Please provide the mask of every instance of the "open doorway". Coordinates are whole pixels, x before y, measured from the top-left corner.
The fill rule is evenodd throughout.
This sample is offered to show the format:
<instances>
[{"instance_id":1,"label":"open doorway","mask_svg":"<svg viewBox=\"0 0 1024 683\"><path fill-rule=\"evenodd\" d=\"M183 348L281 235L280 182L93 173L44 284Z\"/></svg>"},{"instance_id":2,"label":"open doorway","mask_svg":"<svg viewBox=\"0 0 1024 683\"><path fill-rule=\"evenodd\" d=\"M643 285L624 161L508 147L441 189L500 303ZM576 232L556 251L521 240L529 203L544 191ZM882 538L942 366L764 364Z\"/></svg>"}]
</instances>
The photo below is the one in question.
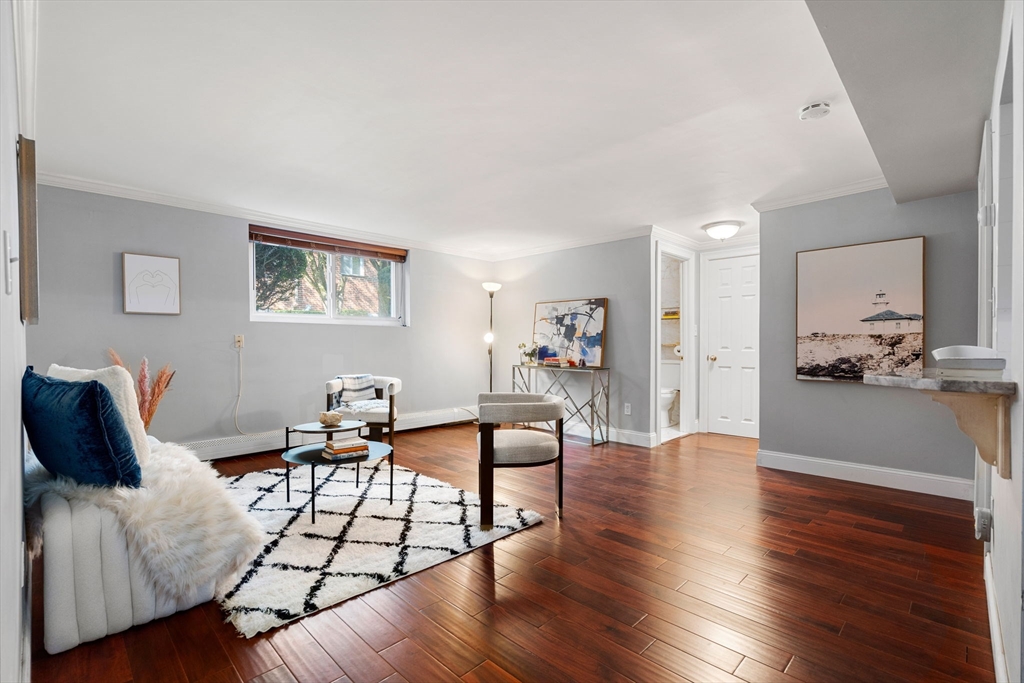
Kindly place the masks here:
<instances>
[{"instance_id":1,"label":"open doorway","mask_svg":"<svg viewBox=\"0 0 1024 683\"><path fill-rule=\"evenodd\" d=\"M657 432L657 443L663 443L696 432L697 424L696 378L693 370L696 351L695 336L695 307L693 301L695 278L694 253L659 241L657 249L656 288L656 305L654 309L654 326L656 340L654 398Z\"/></svg>"}]
</instances>

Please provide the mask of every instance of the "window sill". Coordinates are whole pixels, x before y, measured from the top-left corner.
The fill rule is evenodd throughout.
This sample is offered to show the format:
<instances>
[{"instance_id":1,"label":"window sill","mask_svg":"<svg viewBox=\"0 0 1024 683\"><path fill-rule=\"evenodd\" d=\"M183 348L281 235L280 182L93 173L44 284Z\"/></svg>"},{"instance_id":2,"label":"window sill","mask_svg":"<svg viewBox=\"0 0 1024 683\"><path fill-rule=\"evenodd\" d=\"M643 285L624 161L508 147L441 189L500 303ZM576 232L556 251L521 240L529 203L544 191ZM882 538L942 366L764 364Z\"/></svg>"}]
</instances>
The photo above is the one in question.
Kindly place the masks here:
<instances>
[{"instance_id":1,"label":"window sill","mask_svg":"<svg viewBox=\"0 0 1024 683\"><path fill-rule=\"evenodd\" d=\"M284 314L275 315L250 313L250 322L258 322L296 324L339 325L398 327L408 327L401 319L372 317L347 317L329 318L325 316L315 316L298 314L294 315Z\"/></svg>"}]
</instances>

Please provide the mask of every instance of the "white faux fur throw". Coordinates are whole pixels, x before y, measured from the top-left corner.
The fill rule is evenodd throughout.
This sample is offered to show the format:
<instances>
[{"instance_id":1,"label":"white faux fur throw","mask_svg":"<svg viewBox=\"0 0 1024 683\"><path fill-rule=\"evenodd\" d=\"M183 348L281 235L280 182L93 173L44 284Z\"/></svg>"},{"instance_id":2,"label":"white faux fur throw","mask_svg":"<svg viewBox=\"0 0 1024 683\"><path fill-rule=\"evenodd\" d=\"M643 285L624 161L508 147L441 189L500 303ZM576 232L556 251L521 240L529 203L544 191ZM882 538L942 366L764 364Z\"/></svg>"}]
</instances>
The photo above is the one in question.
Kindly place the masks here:
<instances>
[{"instance_id":1,"label":"white faux fur throw","mask_svg":"<svg viewBox=\"0 0 1024 683\"><path fill-rule=\"evenodd\" d=\"M201 461L188 449L172 442L152 445L150 461L142 466L142 488L102 487L80 484L64 477L54 477L37 463L26 471L25 492L26 504L30 506L48 491L68 499L87 502L112 511L124 528L132 563L139 563L159 594L176 599L191 599L201 587L214 583L218 586L232 585L238 572L254 558L263 545L262 529L256 519L228 495L223 482L209 464Z\"/></svg>"}]
</instances>

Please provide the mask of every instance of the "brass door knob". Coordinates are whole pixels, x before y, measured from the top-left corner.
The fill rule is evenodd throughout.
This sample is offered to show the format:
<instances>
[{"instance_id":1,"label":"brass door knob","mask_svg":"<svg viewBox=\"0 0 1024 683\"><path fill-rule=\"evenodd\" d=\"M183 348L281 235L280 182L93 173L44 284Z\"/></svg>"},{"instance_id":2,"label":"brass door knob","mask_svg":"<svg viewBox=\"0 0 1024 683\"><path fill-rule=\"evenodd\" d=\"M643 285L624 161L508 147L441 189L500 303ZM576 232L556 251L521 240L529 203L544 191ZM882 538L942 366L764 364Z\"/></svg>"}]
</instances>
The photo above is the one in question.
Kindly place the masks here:
<instances>
[{"instance_id":1,"label":"brass door knob","mask_svg":"<svg viewBox=\"0 0 1024 683\"><path fill-rule=\"evenodd\" d=\"M710 361L713 362L717 361L717 356L715 355L710 355L706 358Z\"/></svg>"}]
</instances>

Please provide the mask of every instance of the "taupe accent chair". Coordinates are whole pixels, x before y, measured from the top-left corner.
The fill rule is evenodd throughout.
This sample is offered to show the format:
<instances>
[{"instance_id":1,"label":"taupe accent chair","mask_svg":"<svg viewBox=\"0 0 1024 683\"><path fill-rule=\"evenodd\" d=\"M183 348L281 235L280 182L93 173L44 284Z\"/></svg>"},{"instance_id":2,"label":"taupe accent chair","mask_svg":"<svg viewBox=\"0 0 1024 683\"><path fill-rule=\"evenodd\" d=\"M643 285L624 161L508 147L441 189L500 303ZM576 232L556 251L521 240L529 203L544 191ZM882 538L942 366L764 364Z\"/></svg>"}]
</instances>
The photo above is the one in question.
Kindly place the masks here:
<instances>
[{"instance_id":1,"label":"taupe accent chair","mask_svg":"<svg viewBox=\"0 0 1024 683\"><path fill-rule=\"evenodd\" d=\"M494 392L480 394L478 398L479 428L478 440L479 450L479 493L481 501L480 528L486 530L493 527L494 468L527 467L555 464L557 514L562 517L563 489L563 429L564 403L562 398L544 394ZM538 422L555 422L555 434L532 429L507 429L495 431L495 426L504 423L533 423Z\"/></svg>"}]
</instances>

